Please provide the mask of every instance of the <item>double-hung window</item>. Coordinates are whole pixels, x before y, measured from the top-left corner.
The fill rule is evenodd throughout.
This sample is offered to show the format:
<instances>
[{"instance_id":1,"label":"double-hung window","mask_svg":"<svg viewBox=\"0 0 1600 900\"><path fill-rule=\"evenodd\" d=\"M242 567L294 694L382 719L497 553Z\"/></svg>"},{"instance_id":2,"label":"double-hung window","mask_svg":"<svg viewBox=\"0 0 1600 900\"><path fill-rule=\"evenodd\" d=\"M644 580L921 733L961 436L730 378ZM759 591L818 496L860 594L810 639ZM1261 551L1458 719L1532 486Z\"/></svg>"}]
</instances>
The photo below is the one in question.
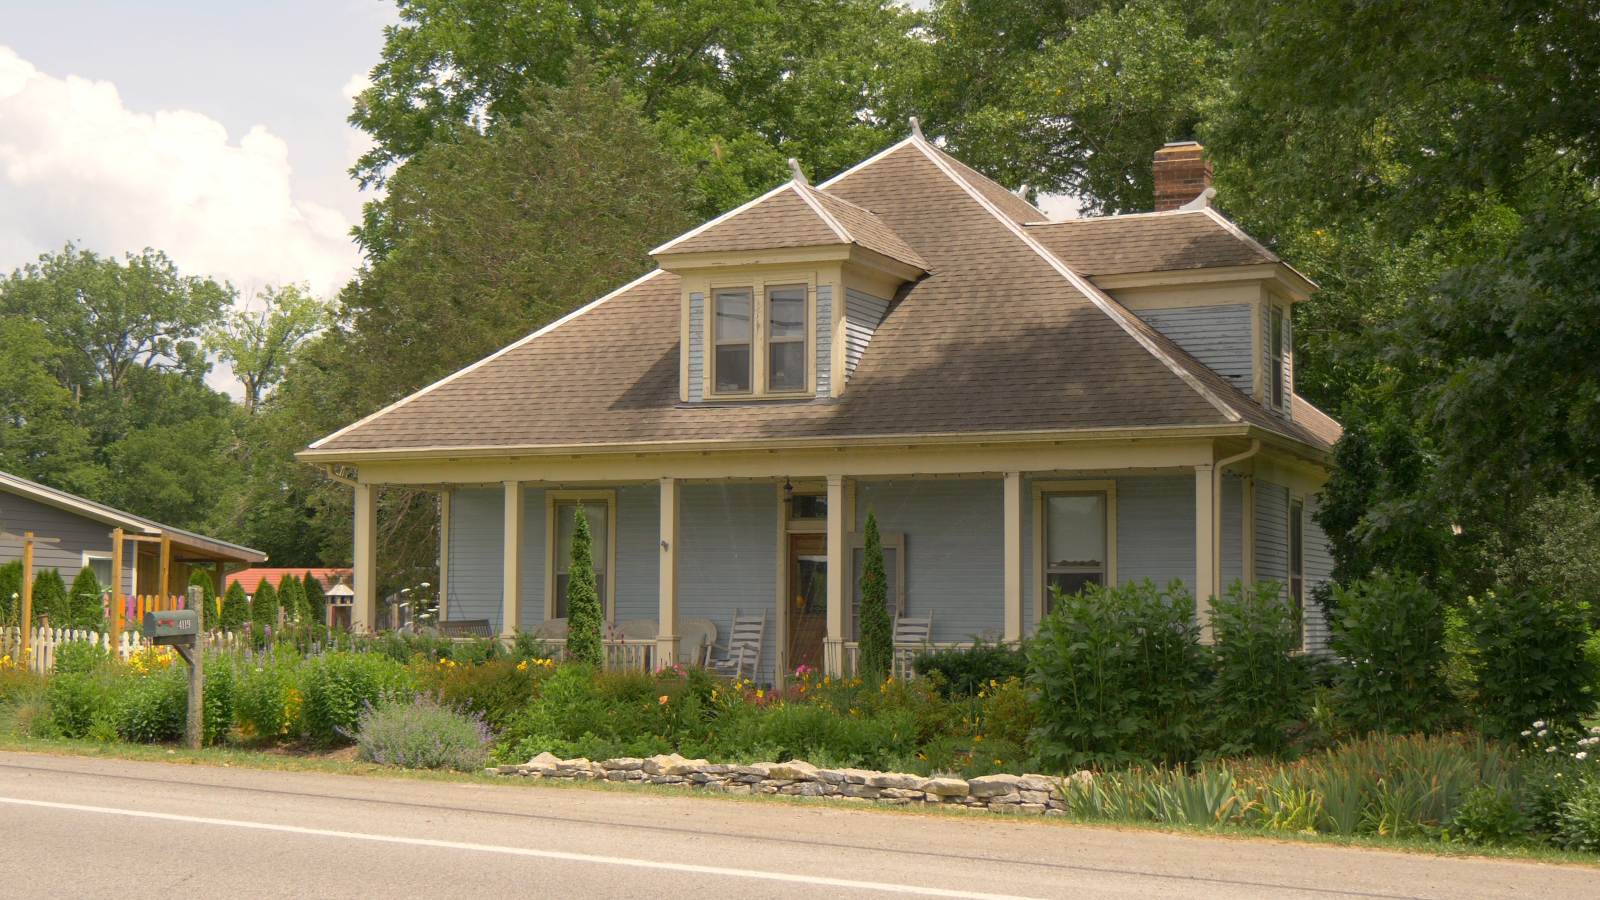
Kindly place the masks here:
<instances>
[{"instance_id":1,"label":"double-hung window","mask_svg":"<svg viewBox=\"0 0 1600 900\"><path fill-rule=\"evenodd\" d=\"M1041 494L1043 535L1039 545L1043 551L1042 613L1049 614L1054 593L1058 590L1064 595L1075 594L1092 585L1106 585L1111 577L1110 493L1103 490L1051 491Z\"/></svg>"},{"instance_id":2,"label":"double-hung window","mask_svg":"<svg viewBox=\"0 0 1600 900\"><path fill-rule=\"evenodd\" d=\"M882 533L879 538L884 560L886 607L891 623L906 613L905 580L905 535L901 533ZM863 596L860 578L865 570L865 534L857 533L852 536L851 566L849 572L851 600L847 625L854 640L859 637L860 609Z\"/></svg>"},{"instance_id":3,"label":"double-hung window","mask_svg":"<svg viewBox=\"0 0 1600 900\"><path fill-rule=\"evenodd\" d=\"M605 499L581 500L562 500L555 501L554 512L556 541L553 551L553 618L564 618L568 616L568 596L571 580L571 559L577 512L581 509L591 533L591 551L596 578L597 595L600 599L603 613L607 606L610 551L610 505Z\"/></svg>"},{"instance_id":4,"label":"double-hung window","mask_svg":"<svg viewBox=\"0 0 1600 900\"><path fill-rule=\"evenodd\" d=\"M1288 536L1289 540L1289 591L1292 616L1297 639L1303 634L1303 620L1305 600L1304 541L1304 505L1302 500L1292 499L1289 504Z\"/></svg>"},{"instance_id":5,"label":"double-hung window","mask_svg":"<svg viewBox=\"0 0 1600 900\"><path fill-rule=\"evenodd\" d=\"M766 288L765 332L768 350L767 361L767 390L772 393L801 392L806 388L807 285L790 285Z\"/></svg>"},{"instance_id":6,"label":"double-hung window","mask_svg":"<svg viewBox=\"0 0 1600 900\"><path fill-rule=\"evenodd\" d=\"M750 288L720 289L714 292L714 353L712 367L716 393L749 393L752 385L753 341L755 324L752 294Z\"/></svg>"}]
</instances>

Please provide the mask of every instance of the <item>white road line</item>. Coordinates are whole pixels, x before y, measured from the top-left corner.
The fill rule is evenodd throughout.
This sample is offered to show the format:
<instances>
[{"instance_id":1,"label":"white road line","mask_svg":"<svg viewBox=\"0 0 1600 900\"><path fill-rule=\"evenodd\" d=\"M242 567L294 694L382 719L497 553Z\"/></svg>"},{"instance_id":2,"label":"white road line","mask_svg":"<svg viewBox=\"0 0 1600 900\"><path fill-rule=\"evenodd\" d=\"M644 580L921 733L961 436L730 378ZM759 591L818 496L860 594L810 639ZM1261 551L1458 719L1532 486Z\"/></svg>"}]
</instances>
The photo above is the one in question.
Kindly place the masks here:
<instances>
[{"instance_id":1,"label":"white road line","mask_svg":"<svg viewBox=\"0 0 1600 900\"><path fill-rule=\"evenodd\" d=\"M887 893L987 900L1030 900L1019 896L881 882L866 881L766 871L596 855L506 846L303 827L298 826L6 797L0 797L0 803L23 806L195 824L199 824L353 840L501 854L515 856L696 874L834 887Z\"/></svg>"}]
</instances>

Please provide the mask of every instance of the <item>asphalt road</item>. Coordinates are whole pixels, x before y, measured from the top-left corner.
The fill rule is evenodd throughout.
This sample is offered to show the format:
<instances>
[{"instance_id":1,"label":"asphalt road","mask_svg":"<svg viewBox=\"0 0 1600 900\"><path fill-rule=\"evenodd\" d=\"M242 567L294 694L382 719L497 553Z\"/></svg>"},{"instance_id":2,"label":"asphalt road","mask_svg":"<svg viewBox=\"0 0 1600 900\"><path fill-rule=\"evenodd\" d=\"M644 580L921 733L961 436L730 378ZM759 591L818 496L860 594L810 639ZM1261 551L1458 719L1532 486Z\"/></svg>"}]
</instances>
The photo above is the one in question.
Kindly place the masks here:
<instances>
[{"instance_id":1,"label":"asphalt road","mask_svg":"<svg viewBox=\"0 0 1600 900\"><path fill-rule=\"evenodd\" d=\"M1438 897L1600 897L1600 869L1477 859L1454 859L1274 842L1218 839L1093 828L1063 823L887 813L858 809L512 784L466 784L0 753L0 897L471 897L784 897L913 895L963 897Z\"/></svg>"}]
</instances>

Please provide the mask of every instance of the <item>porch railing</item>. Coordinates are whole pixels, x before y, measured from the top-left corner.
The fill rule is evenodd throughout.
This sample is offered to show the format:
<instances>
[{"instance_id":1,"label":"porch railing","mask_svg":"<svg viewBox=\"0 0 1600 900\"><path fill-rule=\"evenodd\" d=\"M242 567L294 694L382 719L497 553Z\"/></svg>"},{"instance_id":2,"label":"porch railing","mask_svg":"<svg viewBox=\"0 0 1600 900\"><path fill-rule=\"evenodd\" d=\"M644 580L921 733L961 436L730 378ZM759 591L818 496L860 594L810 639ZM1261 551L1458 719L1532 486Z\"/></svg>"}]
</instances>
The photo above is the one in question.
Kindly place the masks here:
<instances>
[{"instance_id":1,"label":"porch railing","mask_svg":"<svg viewBox=\"0 0 1600 900\"><path fill-rule=\"evenodd\" d=\"M652 672L656 645L654 640L646 639L607 638L602 641L605 671ZM564 659L566 654L566 639L541 639L540 643L547 647L556 659Z\"/></svg>"},{"instance_id":2,"label":"porch railing","mask_svg":"<svg viewBox=\"0 0 1600 900\"><path fill-rule=\"evenodd\" d=\"M892 659L892 675L898 679L908 679L916 677L914 662L916 656L924 652L951 649L965 649L973 647L974 643L970 641L946 641L915 644L896 644ZM844 673L848 676L852 676L858 671L860 642L849 641L844 643Z\"/></svg>"}]
</instances>

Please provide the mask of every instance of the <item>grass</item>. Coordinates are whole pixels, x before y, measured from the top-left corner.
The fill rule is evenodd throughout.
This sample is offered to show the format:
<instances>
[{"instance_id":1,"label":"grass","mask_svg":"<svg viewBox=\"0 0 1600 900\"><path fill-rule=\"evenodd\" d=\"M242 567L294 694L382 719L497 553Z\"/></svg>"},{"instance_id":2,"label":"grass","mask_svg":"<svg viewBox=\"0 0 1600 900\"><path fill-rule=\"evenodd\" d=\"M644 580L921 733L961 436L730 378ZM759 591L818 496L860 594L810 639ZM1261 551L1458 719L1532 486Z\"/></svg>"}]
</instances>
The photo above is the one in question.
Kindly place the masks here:
<instances>
[{"instance_id":1,"label":"grass","mask_svg":"<svg viewBox=\"0 0 1600 900\"><path fill-rule=\"evenodd\" d=\"M780 795L714 794L666 786L570 781L547 781L468 773L398 769L346 758L347 754L310 755L245 747L213 747L197 751L173 746L30 738L0 733L0 750L63 756L118 759L164 763L436 782L492 784L506 790L527 789L642 793L671 797L697 797L701 800L817 807L817 799ZM1269 832L1228 825L1205 827L1129 821L1079 821L1071 819L998 814L955 808L931 807L889 807L866 803L836 804L870 814L936 816L1058 827L1165 833L1218 839L1264 841L1398 852L1440 857L1515 860L1600 868L1600 861L1593 856L1538 845L1491 847L1446 844L1424 838L1288 832Z\"/></svg>"}]
</instances>

